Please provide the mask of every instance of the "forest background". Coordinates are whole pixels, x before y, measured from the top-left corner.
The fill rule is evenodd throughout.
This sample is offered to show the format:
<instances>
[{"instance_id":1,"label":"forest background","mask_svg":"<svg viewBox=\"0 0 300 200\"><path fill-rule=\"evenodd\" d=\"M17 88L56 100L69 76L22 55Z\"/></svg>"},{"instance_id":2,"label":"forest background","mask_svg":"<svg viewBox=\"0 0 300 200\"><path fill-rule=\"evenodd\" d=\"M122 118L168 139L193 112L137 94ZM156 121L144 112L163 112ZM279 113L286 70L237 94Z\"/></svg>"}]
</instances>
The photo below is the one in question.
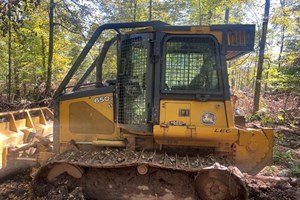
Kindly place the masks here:
<instances>
[{"instance_id":1,"label":"forest background","mask_svg":"<svg viewBox=\"0 0 300 200\"><path fill-rule=\"evenodd\" d=\"M94 30L100 25L113 22L125 22L155 20L160 20L173 25L205 25L231 23L256 24L256 34L255 51L228 63L228 70L231 89L238 97L238 105L242 114L248 115L248 119L260 119L266 124L272 122L286 122L293 125L299 124L300 100L299 96L300 86L300 0L275 0L271 1L247 0L97 0L82 1L76 0L0 0L0 91L2 104L30 105L36 102L42 103L49 100L55 89L60 83L87 42ZM113 51L109 51L104 66L104 79L114 79L116 71L116 56ZM262 41L263 22L269 22L263 57L262 74L261 81L257 79L258 64ZM91 52L75 79L80 77L98 54L101 42ZM261 84L261 98L258 100L260 107L255 109L253 105L256 81ZM105 41L111 37L112 33L108 31L100 40ZM267 16L265 12L266 6L270 2L270 10ZM92 77L88 81L93 82Z\"/></svg>"}]
</instances>

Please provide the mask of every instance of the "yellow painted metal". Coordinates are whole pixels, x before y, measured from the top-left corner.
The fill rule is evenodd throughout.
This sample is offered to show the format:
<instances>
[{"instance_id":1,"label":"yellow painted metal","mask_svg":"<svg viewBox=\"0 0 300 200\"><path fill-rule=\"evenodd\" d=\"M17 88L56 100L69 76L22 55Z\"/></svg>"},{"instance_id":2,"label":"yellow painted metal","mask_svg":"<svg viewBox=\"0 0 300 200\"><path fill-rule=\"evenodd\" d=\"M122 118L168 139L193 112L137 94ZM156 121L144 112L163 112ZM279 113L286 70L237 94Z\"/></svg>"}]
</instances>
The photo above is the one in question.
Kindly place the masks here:
<instances>
[{"instance_id":1,"label":"yellow painted metal","mask_svg":"<svg viewBox=\"0 0 300 200\"><path fill-rule=\"evenodd\" d=\"M222 44L222 31L211 31L209 26L191 26L191 27L190 31L165 31L166 33L175 34L201 34L205 35L205 34L214 36L220 44L221 42Z\"/></svg>"},{"instance_id":2,"label":"yellow painted metal","mask_svg":"<svg viewBox=\"0 0 300 200\"><path fill-rule=\"evenodd\" d=\"M204 147L218 147L222 143L229 145L238 139L238 130L236 129L224 128L224 129L213 127L201 127L189 128L189 126L169 126L165 127L156 125L154 127L154 136L155 140L158 144L175 145L195 146Z\"/></svg>"},{"instance_id":3,"label":"yellow painted metal","mask_svg":"<svg viewBox=\"0 0 300 200\"><path fill-rule=\"evenodd\" d=\"M101 146L116 147L125 147L126 145L124 141L123 140L119 141L115 140L116 141L104 140L98 140L96 141L92 141L92 144L97 146Z\"/></svg>"},{"instance_id":4,"label":"yellow painted metal","mask_svg":"<svg viewBox=\"0 0 300 200\"><path fill-rule=\"evenodd\" d=\"M0 169L6 166L7 158L8 154L7 147L12 146L12 147L16 146L21 145L28 142L27 139L30 133L32 132L39 136L43 136L47 135L52 134L53 128L53 113L48 108L42 107L44 108L38 108L22 110L17 111L7 112L0 113ZM49 121L46 120L45 115L49 118Z\"/></svg>"},{"instance_id":5,"label":"yellow painted metal","mask_svg":"<svg viewBox=\"0 0 300 200\"><path fill-rule=\"evenodd\" d=\"M74 140L77 142L91 142L99 140L120 140L120 133L119 129L115 125L113 116L114 112L113 105L113 94L111 93L97 95L84 97L61 101L59 106L59 121L60 125L59 128L60 136L59 134L61 144L67 144L70 140ZM79 122L78 124L74 124L75 122Z\"/></svg>"},{"instance_id":6,"label":"yellow painted metal","mask_svg":"<svg viewBox=\"0 0 300 200\"><path fill-rule=\"evenodd\" d=\"M205 102L195 101L189 101L169 100L162 100L160 103L160 124L165 123L176 120L177 121L185 120L187 123L187 125L192 125L200 127L211 127L226 128L228 127L227 122L226 111L224 102L220 101L209 101ZM216 121L214 125L210 126L204 125L201 121L202 114L207 113L207 112L212 113L216 116ZM190 109L190 116L186 117L179 116L179 109Z\"/></svg>"},{"instance_id":7,"label":"yellow painted metal","mask_svg":"<svg viewBox=\"0 0 300 200\"><path fill-rule=\"evenodd\" d=\"M211 31L209 26L191 26L190 30L186 31L179 30L175 31L162 31L163 33L174 34L183 34L185 35L190 34L194 34L211 35L215 37L220 44L222 43L222 31ZM148 28L144 29L139 29L125 33L131 35L129 34L141 33L154 32L153 28Z\"/></svg>"},{"instance_id":8,"label":"yellow painted metal","mask_svg":"<svg viewBox=\"0 0 300 200\"><path fill-rule=\"evenodd\" d=\"M274 133L273 129L269 128L263 128L262 130L264 133L268 141L268 144L269 148L267 153L265 157L261 163L260 164L262 167L261 168L268 165L271 165L273 160L273 154L274 138Z\"/></svg>"},{"instance_id":9,"label":"yellow painted metal","mask_svg":"<svg viewBox=\"0 0 300 200\"><path fill-rule=\"evenodd\" d=\"M1 152L0 156L0 169L8 167L7 166L7 162L8 152L8 148L4 146L3 145L2 141L0 144L0 154ZM2 154L1 151L1 149L2 150Z\"/></svg>"},{"instance_id":10,"label":"yellow painted metal","mask_svg":"<svg viewBox=\"0 0 300 200\"><path fill-rule=\"evenodd\" d=\"M161 107L162 107L164 112L161 112L161 118L163 122L161 123L166 123L170 121L179 121L184 123L188 125L191 125L191 116L179 116L179 113L180 109L187 110L187 108L190 112L191 108L191 104L190 103L180 102L163 102Z\"/></svg>"},{"instance_id":11,"label":"yellow painted metal","mask_svg":"<svg viewBox=\"0 0 300 200\"><path fill-rule=\"evenodd\" d=\"M271 164L272 160L273 136L273 129L240 129L235 127L233 119L234 118L232 106L230 101L220 102L222 101L209 101L205 102L193 101L182 101L162 100L160 106L160 124L154 126L153 132L155 140L158 144L171 145L176 145L210 147L215 147L215 151L221 153L227 153L227 156L233 156L233 160L236 166L241 170L252 174L256 174L265 166ZM212 113L216 116L216 122L212 125L206 125L200 122L202 114L207 112ZM189 116L180 116L179 111L182 110L189 110Z\"/></svg>"},{"instance_id":12,"label":"yellow painted metal","mask_svg":"<svg viewBox=\"0 0 300 200\"><path fill-rule=\"evenodd\" d=\"M233 117L232 109L230 101L223 102L221 101L210 101L204 102L196 101L162 100L160 104L160 125L155 125L153 132L155 140L158 144L177 145L208 146L217 147L223 144L228 145L228 146L238 140L238 129L233 126L233 119L228 118ZM214 113L216 121L213 125L207 125L202 123L202 115L205 113ZM189 116L179 116L180 109L189 110ZM180 125L170 125L174 121Z\"/></svg>"},{"instance_id":13,"label":"yellow painted metal","mask_svg":"<svg viewBox=\"0 0 300 200\"><path fill-rule=\"evenodd\" d=\"M233 128L235 127L234 122L234 114L233 110L232 103L231 101L225 101L225 105L226 111L225 111L226 113L228 126L229 128Z\"/></svg>"},{"instance_id":14,"label":"yellow painted metal","mask_svg":"<svg viewBox=\"0 0 300 200\"><path fill-rule=\"evenodd\" d=\"M246 172L250 174L256 174L263 169L263 167L272 163L273 135L273 129L251 129L239 129L239 140L234 144L233 149L233 159L234 163L241 171Z\"/></svg>"}]
</instances>

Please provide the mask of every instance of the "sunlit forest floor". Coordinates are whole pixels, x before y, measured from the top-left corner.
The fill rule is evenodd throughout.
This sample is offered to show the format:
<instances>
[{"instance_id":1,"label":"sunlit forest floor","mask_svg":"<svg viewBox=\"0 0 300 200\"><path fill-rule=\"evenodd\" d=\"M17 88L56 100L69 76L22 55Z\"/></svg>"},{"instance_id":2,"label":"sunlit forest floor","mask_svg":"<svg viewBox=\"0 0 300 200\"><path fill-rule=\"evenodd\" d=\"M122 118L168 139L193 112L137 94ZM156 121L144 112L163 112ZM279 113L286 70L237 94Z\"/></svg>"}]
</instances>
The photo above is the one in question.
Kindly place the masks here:
<instances>
[{"instance_id":1,"label":"sunlit forest floor","mask_svg":"<svg viewBox=\"0 0 300 200\"><path fill-rule=\"evenodd\" d=\"M256 116L246 117L248 122L247 127L259 127L264 126L273 127L275 131L275 136L273 156L273 165L265 167L257 176L253 176L245 175L245 179L249 192L249 198L255 200L265 199L294 200L300 199L300 124L300 97L292 94L265 94L263 98L263 108ZM63 184L50 190L50 192L43 197L38 198L34 198L31 191L31 180L29 171L25 171L10 178L0 184L0 200L5 199L85 199L84 193L83 189L78 187L69 191L67 186ZM242 114L249 116L252 108L251 97L244 92L236 91L238 97L237 106ZM23 108L20 104L15 104L15 108L8 105L2 105L2 110L17 109ZM31 108L34 104L30 104Z\"/></svg>"}]
</instances>

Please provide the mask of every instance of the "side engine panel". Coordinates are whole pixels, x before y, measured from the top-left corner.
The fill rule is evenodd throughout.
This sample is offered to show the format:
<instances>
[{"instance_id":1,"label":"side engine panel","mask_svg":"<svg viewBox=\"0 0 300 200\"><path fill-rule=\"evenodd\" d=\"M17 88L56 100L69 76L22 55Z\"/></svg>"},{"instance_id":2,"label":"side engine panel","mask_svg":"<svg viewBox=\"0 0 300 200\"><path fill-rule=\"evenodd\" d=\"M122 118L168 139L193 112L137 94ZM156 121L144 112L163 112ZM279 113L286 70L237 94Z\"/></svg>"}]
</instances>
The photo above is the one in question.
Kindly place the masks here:
<instances>
[{"instance_id":1,"label":"side engine panel","mask_svg":"<svg viewBox=\"0 0 300 200\"><path fill-rule=\"evenodd\" d=\"M235 128L230 120L232 112L230 102L214 101L205 102L193 101L179 101L162 100L160 106L160 125L154 125L154 137L156 142L160 144L171 145L201 146L204 147L215 147L217 151L229 153L231 152L231 145L238 140L238 129Z\"/></svg>"},{"instance_id":2,"label":"side engine panel","mask_svg":"<svg viewBox=\"0 0 300 200\"><path fill-rule=\"evenodd\" d=\"M60 133L59 137L60 143L67 143L71 140L74 140L79 143L82 142L91 142L99 140L116 140L120 139L120 131L116 126L114 122L114 114L113 97L113 93L102 93L104 94L93 95L89 96L89 95L82 97L78 98L74 98L63 100L59 103L59 131Z\"/></svg>"}]
</instances>

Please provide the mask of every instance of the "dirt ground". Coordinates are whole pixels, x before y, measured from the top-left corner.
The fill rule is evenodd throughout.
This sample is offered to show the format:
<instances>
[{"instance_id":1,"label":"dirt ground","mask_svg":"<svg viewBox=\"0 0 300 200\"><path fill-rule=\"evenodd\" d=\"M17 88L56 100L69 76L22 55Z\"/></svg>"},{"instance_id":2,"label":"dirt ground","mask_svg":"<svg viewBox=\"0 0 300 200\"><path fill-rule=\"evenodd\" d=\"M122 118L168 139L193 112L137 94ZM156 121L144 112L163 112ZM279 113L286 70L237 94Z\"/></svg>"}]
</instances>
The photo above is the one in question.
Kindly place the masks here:
<instances>
[{"instance_id":1,"label":"dirt ground","mask_svg":"<svg viewBox=\"0 0 300 200\"><path fill-rule=\"evenodd\" d=\"M261 173L256 176L245 175L245 179L249 192L249 199L258 200L270 200L274 199L283 200L296 200L300 199L300 175L299 171L300 149L298 144L300 140L300 128L290 128L283 126L278 126L275 135L274 160L274 165L266 167ZM0 200L9 199L14 199L59 200L70 199L68 200L83 199L101 199L101 185L99 191L95 190L95 196L87 196L85 195L82 187L76 187L72 186L72 181L68 180L59 183L55 186L49 186L51 190L47 192L41 197L34 197L31 190L31 180L28 170L14 176L0 184ZM118 179L118 185L111 185L116 188L114 197L118 196L117 191L122 191L126 193L125 183L131 181L130 178L124 182L124 181ZM181 194L180 189L188 191L188 188L183 187L186 183L185 177L180 177L177 181L179 186L172 192ZM98 184L99 188L99 184L94 178L94 182L89 183L88 188L92 188ZM151 180L156 183L161 184L158 180ZM139 190L146 190L143 185ZM135 199L143 199L141 195ZM141 180L142 183L144 181L149 182L149 180ZM165 191L157 191L159 194ZM87 178L93 180L91 176ZM195 196L192 192L190 196ZM171 187L167 190L172 191ZM166 199L164 198L155 198L158 199ZM131 195L127 193L126 195ZM181 199L186 199L182 197Z\"/></svg>"}]
</instances>

